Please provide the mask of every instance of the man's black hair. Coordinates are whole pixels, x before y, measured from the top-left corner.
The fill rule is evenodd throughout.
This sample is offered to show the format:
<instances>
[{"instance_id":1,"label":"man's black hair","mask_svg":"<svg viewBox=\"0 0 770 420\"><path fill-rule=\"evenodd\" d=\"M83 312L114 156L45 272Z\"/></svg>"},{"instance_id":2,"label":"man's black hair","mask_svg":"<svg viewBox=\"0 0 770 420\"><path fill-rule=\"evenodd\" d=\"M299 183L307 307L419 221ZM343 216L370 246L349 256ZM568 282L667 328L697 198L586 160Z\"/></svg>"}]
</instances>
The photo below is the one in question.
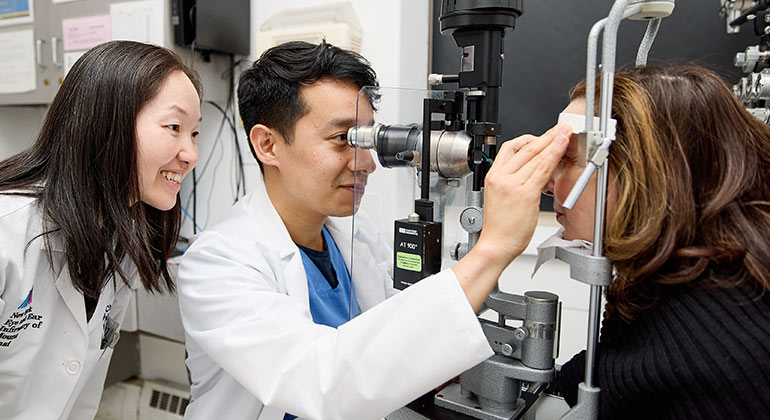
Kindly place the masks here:
<instances>
[{"instance_id":1,"label":"man's black hair","mask_svg":"<svg viewBox=\"0 0 770 420\"><path fill-rule=\"evenodd\" d=\"M369 62L357 53L336 47L323 41L320 45L299 41L293 41L278 45L265 51L253 65L240 76L238 88L238 102L240 115L248 138L253 127L259 123L278 131L288 143L292 141L296 122L309 111L300 94L301 85L309 85L325 79L355 83L358 87L371 86L378 86L376 75ZM256 156L253 146L249 141L250 150L262 169L262 164ZM375 98L373 93L368 98L372 105Z\"/></svg>"}]
</instances>

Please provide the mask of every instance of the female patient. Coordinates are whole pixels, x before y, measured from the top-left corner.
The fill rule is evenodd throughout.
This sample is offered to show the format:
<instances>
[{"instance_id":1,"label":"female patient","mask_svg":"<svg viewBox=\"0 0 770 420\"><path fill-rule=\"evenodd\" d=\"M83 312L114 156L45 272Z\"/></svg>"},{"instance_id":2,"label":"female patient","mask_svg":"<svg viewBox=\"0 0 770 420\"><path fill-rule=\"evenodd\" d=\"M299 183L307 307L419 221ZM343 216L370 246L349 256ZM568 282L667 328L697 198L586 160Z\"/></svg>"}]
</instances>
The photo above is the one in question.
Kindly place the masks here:
<instances>
[{"instance_id":1,"label":"female patient","mask_svg":"<svg viewBox=\"0 0 770 420\"><path fill-rule=\"evenodd\" d=\"M606 293L607 303L597 362L596 379L601 388L600 417L606 419L760 418L770 409L770 213L770 128L748 114L717 75L697 67L642 67L619 70L615 79L612 117L617 120L617 140L612 144L609 162L610 176L604 252L614 263L616 276ZM576 167L577 140L575 135L546 192L554 196L558 221L565 227L564 238L592 240L595 183L591 182L572 211L561 206L583 168ZM584 379L584 353L579 354L561 368L561 389L568 403L575 405L577 384ZM571 94L572 101L564 112L585 114L585 84L579 84Z\"/></svg>"},{"instance_id":2,"label":"female patient","mask_svg":"<svg viewBox=\"0 0 770 420\"><path fill-rule=\"evenodd\" d=\"M151 292L174 288L166 264L179 228L180 209L177 195L181 180L197 162L196 138L200 117L200 84L197 74L165 48L128 41L115 41L96 46L77 61L65 79L51 105L36 142L28 149L0 163L0 419L94 419L119 324L123 319L131 291L141 285Z\"/></svg>"}]
</instances>

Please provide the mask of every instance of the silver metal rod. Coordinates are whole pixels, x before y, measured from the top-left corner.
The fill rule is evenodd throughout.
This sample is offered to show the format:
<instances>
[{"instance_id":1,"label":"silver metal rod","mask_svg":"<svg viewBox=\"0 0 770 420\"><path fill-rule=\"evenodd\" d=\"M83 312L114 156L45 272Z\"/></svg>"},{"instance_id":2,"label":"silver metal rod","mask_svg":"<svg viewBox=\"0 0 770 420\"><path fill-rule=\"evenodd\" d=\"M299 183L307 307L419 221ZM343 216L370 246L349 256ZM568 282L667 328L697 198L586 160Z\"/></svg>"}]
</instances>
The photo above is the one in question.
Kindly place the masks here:
<instances>
[{"instance_id":1,"label":"silver metal rod","mask_svg":"<svg viewBox=\"0 0 770 420\"><path fill-rule=\"evenodd\" d=\"M573 208L589 181L596 168L596 167L592 162L588 162L586 167L583 171L573 187L563 205L566 209L570 210Z\"/></svg>"},{"instance_id":2,"label":"silver metal rod","mask_svg":"<svg viewBox=\"0 0 770 420\"><path fill-rule=\"evenodd\" d=\"M586 85L586 92L585 97L586 101L585 124L585 130L589 131L593 130L594 105L595 101L595 93L597 58L598 38L609 18L603 18L595 23L592 27L589 33L587 49L587 54L586 77L585 81ZM583 187L579 190L582 192Z\"/></svg>"},{"instance_id":3,"label":"silver metal rod","mask_svg":"<svg viewBox=\"0 0 770 420\"><path fill-rule=\"evenodd\" d=\"M612 96L614 88L614 72L607 72L603 71L601 78L602 88L601 86L600 109L600 126L599 128L602 134L602 140L608 137L608 128L611 117L612 108ZM605 165L601 165L603 168Z\"/></svg>"},{"instance_id":4,"label":"silver metal rod","mask_svg":"<svg viewBox=\"0 0 770 420\"><path fill-rule=\"evenodd\" d=\"M469 207L477 207L483 211L484 196L484 192L483 188L479 191L469 191L466 201ZM480 237L480 232L468 233L468 253L475 246L478 241Z\"/></svg>"},{"instance_id":5,"label":"silver metal rod","mask_svg":"<svg viewBox=\"0 0 770 420\"><path fill-rule=\"evenodd\" d=\"M480 239L480 234L481 233L478 232L474 233L469 233L468 236L468 249L469 251L475 246L478 241L479 237Z\"/></svg>"},{"instance_id":6,"label":"silver metal rod","mask_svg":"<svg viewBox=\"0 0 770 420\"><path fill-rule=\"evenodd\" d=\"M636 62L636 66L646 66L648 55L660 27L661 19L653 19L649 21L646 31L637 53Z\"/></svg>"},{"instance_id":7,"label":"silver metal rod","mask_svg":"<svg viewBox=\"0 0 770 420\"><path fill-rule=\"evenodd\" d=\"M585 131L593 131L595 100L596 58L597 52L598 37L604 29L610 17L599 20L595 23L589 33L587 49L586 84L586 90ZM590 177L596 168L593 164L589 163L574 186L563 204L566 209L571 210L576 203L586 186ZM640 12L643 8L639 5L625 9L622 14L622 20ZM613 51L612 60L613 78L614 80L614 48ZM615 25L615 35L617 32L617 25ZM605 55L602 59L606 59Z\"/></svg>"},{"instance_id":8,"label":"silver metal rod","mask_svg":"<svg viewBox=\"0 0 770 420\"><path fill-rule=\"evenodd\" d=\"M617 43L617 35L620 22L625 18L641 11L641 6L627 7L630 0L616 0L612 7L607 20L603 34L602 55L602 73L614 73L615 69L615 62Z\"/></svg>"},{"instance_id":9,"label":"silver metal rod","mask_svg":"<svg viewBox=\"0 0 770 420\"><path fill-rule=\"evenodd\" d=\"M597 177L596 198L595 210L594 231L592 255L595 256L602 256L604 226L606 207L606 200L608 180L608 164L600 166Z\"/></svg>"},{"instance_id":10,"label":"silver metal rod","mask_svg":"<svg viewBox=\"0 0 770 420\"><path fill-rule=\"evenodd\" d=\"M593 130L593 124L595 96L595 83L597 64L597 60L598 38L606 25L609 17L597 21L592 27L589 33L587 48L586 83L586 119L585 126L587 131ZM623 20L635 14L639 13L642 9L641 5L637 5L626 9L623 13Z\"/></svg>"},{"instance_id":11,"label":"silver metal rod","mask_svg":"<svg viewBox=\"0 0 770 420\"><path fill-rule=\"evenodd\" d=\"M585 371L585 384L590 387L594 387L594 371L596 355L596 350L600 329L601 304L602 286L591 286L591 292L589 304L589 314L588 337L586 350ZM594 232L592 256L602 256L604 223L605 217L608 174L608 164L600 166L597 177L596 200L594 226Z\"/></svg>"},{"instance_id":12,"label":"silver metal rod","mask_svg":"<svg viewBox=\"0 0 770 420\"><path fill-rule=\"evenodd\" d=\"M599 337L600 326L601 306L602 286L591 286L590 293L589 308L588 331L588 336L585 363L585 376L584 383L589 387L596 387L594 378L595 362L594 364L595 357L589 357L589 354L594 355L599 341L595 338Z\"/></svg>"},{"instance_id":13,"label":"silver metal rod","mask_svg":"<svg viewBox=\"0 0 770 420\"><path fill-rule=\"evenodd\" d=\"M611 10L606 23L603 35L602 56L602 80L600 104L600 130L605 138L611 114L618 27L623 18L639 11L626 10L629 0L616 0ZM601 286L592 286L589 307L589 327L586 354L585 384L590 387L594 387L594 370L599 334L599 316L601 312ZM608 165L604 164L599 167L597 179L594 228L594 238L592 254L596 256L601 256L603 243L604 217L606 202Z\"/></svg>"}]
</instances>

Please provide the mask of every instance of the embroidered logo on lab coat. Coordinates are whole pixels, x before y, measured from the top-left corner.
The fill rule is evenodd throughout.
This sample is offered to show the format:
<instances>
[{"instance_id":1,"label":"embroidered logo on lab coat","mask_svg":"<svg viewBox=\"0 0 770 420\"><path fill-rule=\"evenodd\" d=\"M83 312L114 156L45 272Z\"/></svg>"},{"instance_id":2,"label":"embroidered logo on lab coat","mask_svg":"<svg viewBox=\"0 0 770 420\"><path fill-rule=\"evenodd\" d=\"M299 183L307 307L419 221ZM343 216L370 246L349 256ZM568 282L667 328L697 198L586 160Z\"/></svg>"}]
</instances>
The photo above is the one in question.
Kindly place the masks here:
<instances>
[{"instance_id":1,"label":"embroidered logo on lab coat","mask_svg":"<svg viewBox=\"0 0 770 420\"><path fill-rule=\"evenodd\" d=\"M31 289L28 295L21 305L16 308L18 309L23 309L30 305L32 301L33 289Z\"/></svg>"},{"instance_id":2,"label":"embroidered logo on lab coat","mask_svg":"<svg viewBox=\"0 0 770 420\"><path fill-rule=\"evenodd\" d=\"M13 342L17 339L22 331L29 329L38 329L43 325L42 315L35 314L31 305L33 292L31 289L29 294L18 308L16 312L11 313L9 317L0 326L0 348L5 347L10 347Z\"/></svg>"}]
</instances>

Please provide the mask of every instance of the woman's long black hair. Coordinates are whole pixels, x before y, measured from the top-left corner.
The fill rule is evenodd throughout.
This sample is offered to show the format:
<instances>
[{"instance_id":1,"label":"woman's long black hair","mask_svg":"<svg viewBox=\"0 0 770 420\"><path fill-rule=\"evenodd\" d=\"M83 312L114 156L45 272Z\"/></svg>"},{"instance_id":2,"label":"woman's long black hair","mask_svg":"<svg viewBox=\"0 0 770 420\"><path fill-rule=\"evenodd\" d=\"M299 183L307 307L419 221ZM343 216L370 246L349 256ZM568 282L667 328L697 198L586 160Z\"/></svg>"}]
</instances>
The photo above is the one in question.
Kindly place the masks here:
<instances>
[{"instance_id":1,"label":"woman's long black hair","mask_svg":"<svg viewBox=\"0 0 770 420\"><path fill-rule=\"evenodd\" d=\"M64 80L50 107L36 142L28 149L0 163L0 193L29 195L37 198L42 215L45 240L50 242L54 234L63 245L73 286L88 298L97 299L104 287L116 274L128 283L128 274L121 267L121 261L127 256L135 263L142 285L150 292L175 289L166 262L176 242L180 224L180 201L169 211L161 211L143 203L140 199L137 164L136 118L141 108L157 95L166 79L175 71L183 71L193 83L200 97L201 85L197 73L184 64L176 54L162 47L129 41L111 41L92 48L77 61Z\"/></svg>"}]
</instances>

